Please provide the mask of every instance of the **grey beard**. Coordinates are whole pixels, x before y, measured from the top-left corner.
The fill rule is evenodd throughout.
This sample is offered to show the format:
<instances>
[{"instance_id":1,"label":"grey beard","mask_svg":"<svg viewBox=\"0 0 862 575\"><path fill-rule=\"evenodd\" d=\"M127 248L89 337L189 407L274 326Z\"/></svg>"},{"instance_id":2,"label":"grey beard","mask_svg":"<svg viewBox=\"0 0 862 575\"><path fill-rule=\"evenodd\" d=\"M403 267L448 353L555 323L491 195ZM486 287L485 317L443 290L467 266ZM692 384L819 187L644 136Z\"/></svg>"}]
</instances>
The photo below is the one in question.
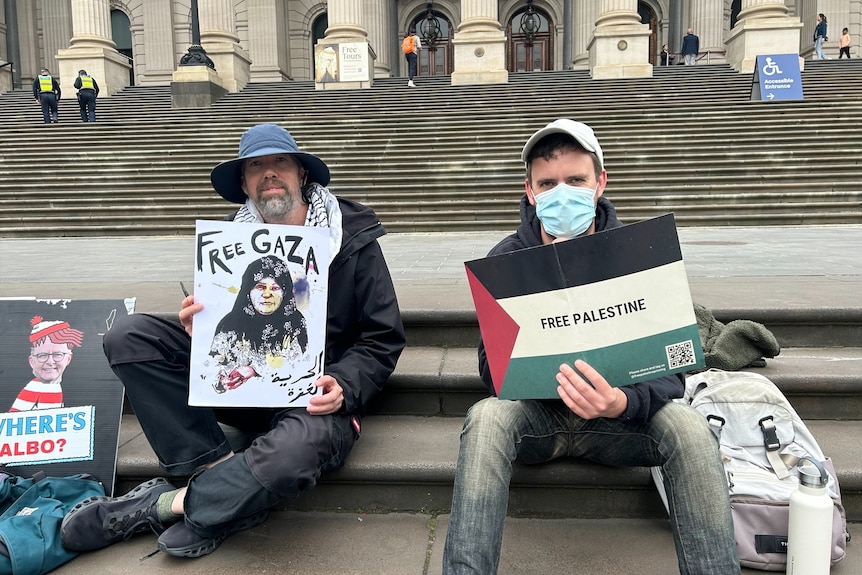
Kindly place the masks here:
<instances>
[{"instance_id":1,"label":"grey beard","mask_svg":"<svg viewBox=\"0 0 862 575\"><path fill-rule=\"evenodd\" d=\"M265 221L273 221L281 218L291 212L294 208L294 202L291 196L287 194L285 196L268 198L254 203L261 215Z\"/></svg>"}]
</instances>

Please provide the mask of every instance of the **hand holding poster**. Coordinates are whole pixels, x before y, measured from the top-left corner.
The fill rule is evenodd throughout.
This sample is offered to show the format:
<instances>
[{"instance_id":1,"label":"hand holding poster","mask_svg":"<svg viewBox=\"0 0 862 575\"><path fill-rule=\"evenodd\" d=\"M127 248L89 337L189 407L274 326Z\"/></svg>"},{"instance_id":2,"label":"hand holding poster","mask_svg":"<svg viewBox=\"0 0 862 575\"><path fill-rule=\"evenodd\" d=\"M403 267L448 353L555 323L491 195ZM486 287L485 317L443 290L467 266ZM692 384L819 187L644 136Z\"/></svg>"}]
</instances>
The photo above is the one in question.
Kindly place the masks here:
<instances>
[{"instance_id":1,"label":"hand holding poster","mask_svg":"<svg viewBox=\"0 0 862 575\"><path fill-rule=\"evenodd\" d=\"M321 394L315 383L322 374L325 344L329 256L329 234L327 228L209 221L197 221L196 233L195 301L204 305L204 309L194 316L189 404L197 406L263 407L305 407L310 397Z\"/></svg>"},{"instance_id":2,"label":"hand holding poster","mask_svg":"<svg viewBox=\"0 0 862 575\"><path fill-rule=\"evenodd\" d=\"M668 215L570 240L490 257L465 263L495 390L501 399L557 398L555 375L560 365L582 359L594 367L614 387L626 385L704 366L704 359L673 216Z\"/></svg>"}]
</instances>

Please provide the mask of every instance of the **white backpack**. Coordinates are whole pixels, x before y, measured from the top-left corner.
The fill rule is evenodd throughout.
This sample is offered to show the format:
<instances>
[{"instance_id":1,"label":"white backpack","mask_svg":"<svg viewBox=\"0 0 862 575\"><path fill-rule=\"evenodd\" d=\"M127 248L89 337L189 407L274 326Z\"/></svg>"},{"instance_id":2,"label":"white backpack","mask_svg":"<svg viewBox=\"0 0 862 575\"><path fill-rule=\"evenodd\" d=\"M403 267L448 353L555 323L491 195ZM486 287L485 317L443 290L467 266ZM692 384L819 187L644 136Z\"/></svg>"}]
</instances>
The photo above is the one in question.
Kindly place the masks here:
<instances>
[{"instance_id":1,"label":"white backpack","mask_svg":"<svg viewBox=\"0 0 862 575\"><path fill-rule=\"evenodd\" d=\"M841 503L840 492L831 461L824 455L816 440L787 399L773 382L757 373L711 369L687 377L684 397L680 401L690 405L703 415L718 438L727 476L736 539L741 566L771 571L785 571L790 495L797 489L799 472L796 465L801 457L809 456L823 463L829 474L827 490L834 503L832 564L844 558L848 535L844 509ZM667 501L660 467L653 467L652 476L667 509Z\"/></svg>"}]
</instances>

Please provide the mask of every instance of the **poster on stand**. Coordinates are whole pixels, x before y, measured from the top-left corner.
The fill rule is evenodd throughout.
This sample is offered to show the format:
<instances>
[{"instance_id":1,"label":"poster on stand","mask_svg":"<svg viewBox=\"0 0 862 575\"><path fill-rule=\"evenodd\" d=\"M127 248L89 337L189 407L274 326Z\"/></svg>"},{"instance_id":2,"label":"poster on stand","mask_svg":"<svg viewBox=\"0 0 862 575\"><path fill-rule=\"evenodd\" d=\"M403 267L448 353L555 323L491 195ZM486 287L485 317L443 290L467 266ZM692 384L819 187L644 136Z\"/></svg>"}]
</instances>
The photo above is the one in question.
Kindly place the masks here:
<instances>
[{"instance_id":1,"label":"poster on stand","mask_svg":"<svg viewBox=\"0 0 862 575\"><path fill-rule=\"evenodd\" d=\"M52 477L86 473L102 482L108 495L113 493L119 435L124 393L123 387L108 365L102 347L102 337L112 328L117 316L134 312L135 299L117 300L49 300L30 298L0 299L0 416L0 468L6 473L28 477L41 470Z\"/></svg>"}]
</instances>

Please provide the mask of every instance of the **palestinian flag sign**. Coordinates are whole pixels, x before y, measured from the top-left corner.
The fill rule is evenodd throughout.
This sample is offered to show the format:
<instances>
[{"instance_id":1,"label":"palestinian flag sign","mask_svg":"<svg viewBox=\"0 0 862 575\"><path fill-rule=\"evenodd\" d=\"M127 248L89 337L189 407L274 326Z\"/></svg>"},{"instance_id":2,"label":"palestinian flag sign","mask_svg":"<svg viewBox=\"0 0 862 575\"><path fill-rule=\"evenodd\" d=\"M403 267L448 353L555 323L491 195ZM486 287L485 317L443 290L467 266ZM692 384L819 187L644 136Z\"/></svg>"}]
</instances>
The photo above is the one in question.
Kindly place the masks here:
<instances>
[{"instance_id":1,"label":"palestinian flag sign","mask_svg":"<svg viewBox=\"0 0 862 575\"><path fill-rule=\"evenodd\" d=\"M626 385L703 367L705 363L673 215L667 215L570 240L466 262L465 266L495 389L500 399L557 398L555 375L560 365L582 359L594 367L613 386Z\"/></svg>"}]
</instances>

